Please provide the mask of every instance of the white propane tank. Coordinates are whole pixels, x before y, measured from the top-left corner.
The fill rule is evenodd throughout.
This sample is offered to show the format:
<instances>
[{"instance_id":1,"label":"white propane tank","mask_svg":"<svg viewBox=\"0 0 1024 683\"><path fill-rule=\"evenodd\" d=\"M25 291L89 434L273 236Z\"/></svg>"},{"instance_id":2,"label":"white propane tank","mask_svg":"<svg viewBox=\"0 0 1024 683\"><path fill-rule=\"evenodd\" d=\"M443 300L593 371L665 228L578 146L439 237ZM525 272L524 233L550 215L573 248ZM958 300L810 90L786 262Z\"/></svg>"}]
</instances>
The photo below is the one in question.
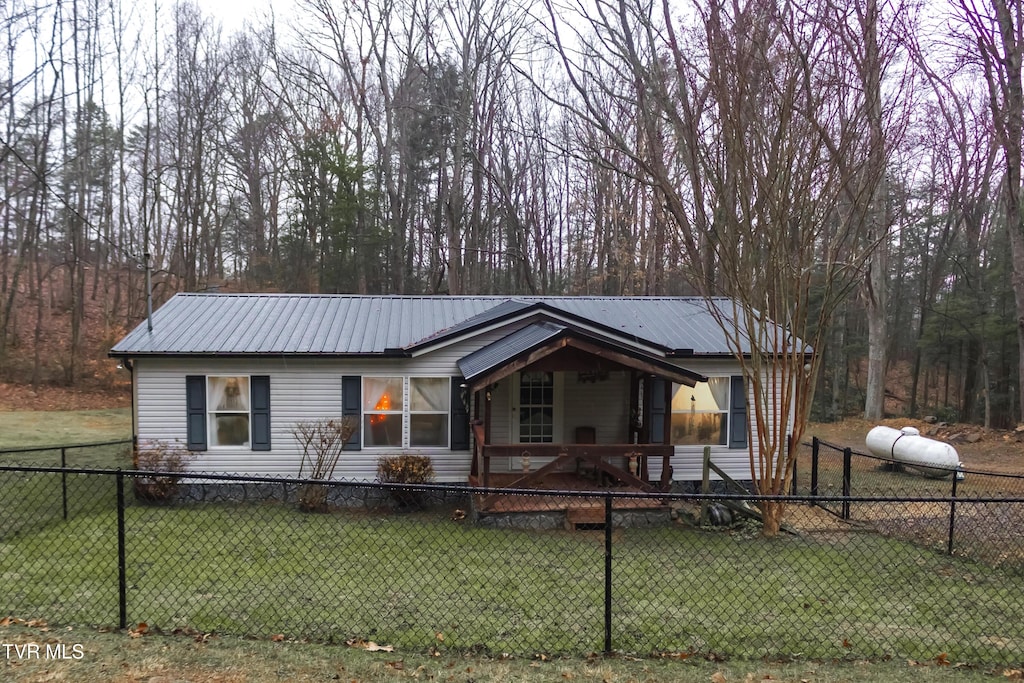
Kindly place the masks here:
<instances>
[{"instance_id":1,"label":"white propane tank","mask_svg":"<svg viewBox=\"0 0 1024 683\"><path fill-rule=\"evenodd\" d=\"M913 468L930 477L946 477L958 472L961 467L958 454L955 448L946 443L920 436L919 430L912 427L905 427L899 430L883 426L877 426L870 430L865 440L868 450L877 457L890 458L907 467Z\"/></svg>"}]
</instances>

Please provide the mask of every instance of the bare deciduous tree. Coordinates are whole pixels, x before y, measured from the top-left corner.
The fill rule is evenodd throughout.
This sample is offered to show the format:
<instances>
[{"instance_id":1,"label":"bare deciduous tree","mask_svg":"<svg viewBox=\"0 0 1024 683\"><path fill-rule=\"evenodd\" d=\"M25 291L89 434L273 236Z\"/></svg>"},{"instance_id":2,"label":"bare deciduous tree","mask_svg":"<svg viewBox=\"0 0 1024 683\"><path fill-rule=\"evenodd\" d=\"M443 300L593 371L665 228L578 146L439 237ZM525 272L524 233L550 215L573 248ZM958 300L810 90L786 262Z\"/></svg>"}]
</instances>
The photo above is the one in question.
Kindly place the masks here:
<instances>
[{"instance_id":1,"label":"bare deciduous tree","mask_svg":"<svg viewBox=\"0 0 1024 683\"><path fill-rule=\"evenodd\" d=\"M875 186L862 178L879 171L867 162L875 143L858 114L868 108L863 87L850 81L848 47L835 29L831 9L824 1L798 6L783 2L744 2L690 6L694 21L684 26L668 3L610 0L582 14L589 32L573 37L582 47L573 48L562 38L564 9L547 4L556 42L580 103L575 110L600 130L613 150L627 156L638 177L653 189L675 229L693 286L708 299L741 365L753 399L751 475L759 494L782 495L789 491L795 454L787 445L802 438L808 419L820 356L809 351L824 342L830 316L860 277L873 245L863 231L864 222L843 209L853 185ZM604 93L636 113L633 120L612 119L593 93ZM777 533L783 509L781 502L764 504L765 534Z\"/></svg>"}]
</instances>

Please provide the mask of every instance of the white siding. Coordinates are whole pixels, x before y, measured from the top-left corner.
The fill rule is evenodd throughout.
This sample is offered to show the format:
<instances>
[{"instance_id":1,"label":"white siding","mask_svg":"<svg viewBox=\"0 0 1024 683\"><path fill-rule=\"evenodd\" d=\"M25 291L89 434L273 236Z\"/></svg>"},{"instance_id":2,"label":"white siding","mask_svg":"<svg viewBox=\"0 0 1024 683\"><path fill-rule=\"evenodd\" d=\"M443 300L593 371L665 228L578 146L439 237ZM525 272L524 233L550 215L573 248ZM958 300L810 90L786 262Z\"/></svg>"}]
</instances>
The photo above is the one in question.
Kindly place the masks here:
<instances>
[{"instance_id":1,"label":"white siding","mask_svg":"<svg viewBox=\"0 0 1024 683\"><path fill-rule=\"evenodd\" d=\"M258 476L298 476L302 452L291 431L296 422L325 417L340 417L342 408L341 378L345 375L391 374L406 376L461 376L456 362L468 353L505 335L506 331L490 333L470 342L461 342L414 359L309 359L253 358L140 358L135 361L138 415L138 433L141 445L156 440L185 443L187 439L185 381L187 375L232 374L269 375L271 388L271 451L253 451L246 449L214 448L198 453L190 466L193 471L244 474ZM438 481L466 482L471 462L471 452L432 448L386 449L365 449L358 451L344 451L335 472L336 479L374 480L377 460L381 455L405 452L432 456Z\"/></svg>"},{"instance_id":2,"label":"white siding","mask_svg":"<svg viewBox=\"0 0 1024 683\"><path fill-rule=\"evenodd\" d=\"M328 359L140 358L135 360L139 443L155 440L186 442L185 375L256 374L270 375L271 397L272 451L214 448L197 454L192 470L275 476L298 476L301 454L291 430L297 421L341 416L341 379L343 375L391 374L413 376L460 376L456 362L465 355L512 332L511 326L410 359ZM576 426L595 426L598 443L625 442L629 416L629 374L615 371L604 382L578 383L575 372L564 373L563 433L566 441L573 441ZM375 478L377 460L381 455L397 453L402 449L365 449L343 452L335 476L340 479L371 480ZM416 448L406 451L432 456L439 481L464 482L469 476L471 452L442 449ZM512 419L511 378L502 380L492 394L492 443L510 443ZM715 446L711 458L732 477L745 480L751 478L748 450ZM700 480L703 447L676 447L672 463L674 480ZM678 365L706 375L738 375L738 364L727 360L687 359ZM660 462L651 462L651 478L660 478Z\"/></svg>"}]
</instances>

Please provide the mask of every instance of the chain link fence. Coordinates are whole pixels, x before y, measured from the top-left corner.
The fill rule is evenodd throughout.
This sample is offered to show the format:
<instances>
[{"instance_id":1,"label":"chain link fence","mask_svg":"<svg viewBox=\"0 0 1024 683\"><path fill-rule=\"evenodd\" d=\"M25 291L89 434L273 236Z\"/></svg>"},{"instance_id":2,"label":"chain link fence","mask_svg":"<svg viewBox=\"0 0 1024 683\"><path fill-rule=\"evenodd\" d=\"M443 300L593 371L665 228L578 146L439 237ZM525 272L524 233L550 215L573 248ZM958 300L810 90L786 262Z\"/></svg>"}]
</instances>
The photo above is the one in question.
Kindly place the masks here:
<instances>
[{"instance_id":1,"label":"chain link fence","mask_svg":"<svg viewBox=\"0 0 1024 683\"><path fill-rule=\"evenodd\" d=\"M762 538L759 523L745 512L768 498L571 490L517 491L434 485L411 487L288 479L261 479L189 474L187 479L126 471L0 466L0 575L5 579L0 616L45 619L51 623L129 628L141 621L164 632L221 633L270 638L278 634L323 642L374 642L412 650L526 656L614 651L642 655L665 653L737 658L945 658L956 662L1014 664L1024 659L1024 536L1005 524L1022 516L1024 498L919 497L914 498L798 496L789 500L783 532L776 538ZM951 553L931 535L931 520L955 506L958 523L972 517L1003 549L1001 556L978 560ZM850 504L855 519L847 521L816 506ZM66 482L67 516L54 511ZM311 513L303 504L312 494L322 503Z\"/></svg>"},{"instance_id":2,"label":"chain link fence","mask_svg":"<svg viewBox=\"0 0 1024 683\"><path fill-rule=\"evenodd\" d=\"M880 457L814 438L800 460L806 465L797 480L796 492L810 497L814 504L855 525L868 526L885 533L995 565L1021 563L1021 541L1015 540L1024 537L1024 507L1007 503L1024 498L1024 476L960 468L943 473L932 470L926 473L909 468L896 459ZM904 503L896 507L870 499L874 497L898 498Z\"/></svg>"}]
</instances>

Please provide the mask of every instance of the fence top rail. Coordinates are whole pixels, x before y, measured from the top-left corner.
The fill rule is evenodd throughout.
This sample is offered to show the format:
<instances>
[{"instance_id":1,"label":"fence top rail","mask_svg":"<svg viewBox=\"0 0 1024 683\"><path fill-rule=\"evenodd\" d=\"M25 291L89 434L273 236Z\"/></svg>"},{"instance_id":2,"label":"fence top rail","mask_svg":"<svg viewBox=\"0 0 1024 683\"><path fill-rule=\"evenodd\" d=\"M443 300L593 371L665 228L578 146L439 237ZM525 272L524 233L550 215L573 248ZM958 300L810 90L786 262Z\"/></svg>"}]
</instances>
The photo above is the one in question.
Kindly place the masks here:
<instances>
[{"instance_id":1,"label":"fence top rail","mask_svg":"<svg viewBox=\"0 0 1024 683\"><path fill-rule=\"evenodd\" d=\"M1005 503L1024 504L1024 496L985 497L969 496L849 496L773 495L730 493L685 493L624 491L618 490L584 490L524 489L474 486L454 483L414 484L293 478L287 477L259 477L206 473L189 473L143 470L12 466L0 466L0 472L101 475L131 478L173 477L184 483L223 482L233 483L343 486L372 489L458 492L470 495L502 495L532 497L559 497L589 499L617 499L679 501L719 501L728 500L754 502L814 503L829 502L885 503Z\"/></svg>"},{"instance_id":2,"label":"fence top rail","mask_svg":"<svg viewBox=\"0 0 1024 683\"><path fill-rule=\"evenodd\" d=\"M0 448L0 455L20 453L53 451L85 448L115 445L133 444L132 438L117 440L98 442L71 444L65 444L34 447L12 448Z\"/></svg>"},{"instance_id":3,"label":"fence top rail","mask_svg":"<svg viewBox=\"0 0 1024 683\"><path fill-rule=\"evenodd\" d=\"M950 472L960 472L964 474L978 475L982 476L1024 480L1024 475L1020 474L1003 473L974 469L965 467L949 468L928 465L928 467L935 470L946 470ZM819 445L841 452L848 450L854 455L875 460L882 462L898 464L905 464L900 460L863 452L855 449L834 444L816 437ZM808 447L813 444L805 443Z\"/></svg>"}]
</instances>

